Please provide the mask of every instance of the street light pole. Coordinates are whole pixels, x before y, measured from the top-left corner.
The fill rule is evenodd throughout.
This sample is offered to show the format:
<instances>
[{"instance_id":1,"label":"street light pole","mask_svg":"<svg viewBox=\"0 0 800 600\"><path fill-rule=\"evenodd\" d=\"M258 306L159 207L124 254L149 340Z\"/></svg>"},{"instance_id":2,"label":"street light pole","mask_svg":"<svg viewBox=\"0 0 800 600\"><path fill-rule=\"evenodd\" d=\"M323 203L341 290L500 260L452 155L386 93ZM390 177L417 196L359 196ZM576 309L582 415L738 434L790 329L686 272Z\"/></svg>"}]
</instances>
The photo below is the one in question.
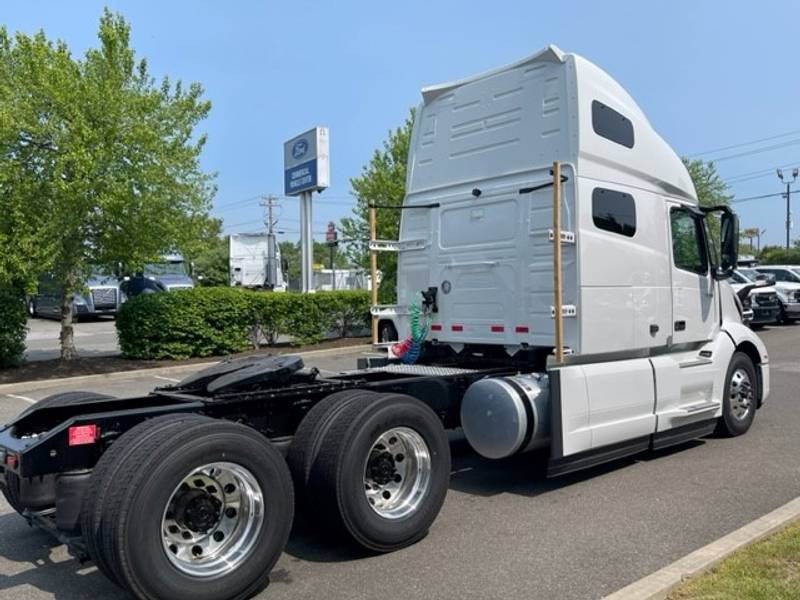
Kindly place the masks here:
<instances>
[{"instance_id":1,"label":"street light pole","mask_svg":"<svg viewBox=\"0 0 800 600\"><path fill-rule=\"evenodd\" d=\"M791 189L791 184L794 183L798 175L798 168L794 168L792 172L792 178L790 182L788 179L784 180L782 169L778 168L777 171L777 175L780 180L786 184L786 191L785 195L786 201L786 237L785 244L786 250L790 248L791 211L790 199Z\"/></svg>"}]
</instances>

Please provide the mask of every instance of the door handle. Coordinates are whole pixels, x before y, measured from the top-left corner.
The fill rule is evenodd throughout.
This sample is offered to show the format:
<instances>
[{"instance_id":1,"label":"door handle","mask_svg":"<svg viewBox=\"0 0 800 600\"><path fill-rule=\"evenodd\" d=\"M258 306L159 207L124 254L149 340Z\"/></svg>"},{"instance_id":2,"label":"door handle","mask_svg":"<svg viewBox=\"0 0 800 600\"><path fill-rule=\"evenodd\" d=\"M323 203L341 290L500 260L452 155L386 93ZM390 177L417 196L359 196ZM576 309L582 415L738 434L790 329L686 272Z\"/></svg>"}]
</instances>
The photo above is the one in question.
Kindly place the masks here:
<instances>
[{"instance_id":1,"label":"door handle","mask_svg":"<svg viewBox=\"0 0 800 600\"><path fill-rule=\"evenodd\" d=\"M677 331L684 331L686 328L686 321L684 320L674 321L674 330Z\"/></svg>"},{"instance_id":2,"label":"door handle","mask_svg":"<svg viewBox=\"0 0 800 600\"><path fill-rule=\"evenodd\" d=\"M660 327L656 324L651 324L649 328L649 329L651 336L655 336L658 332Z\"/></svg>"}]
</instances>

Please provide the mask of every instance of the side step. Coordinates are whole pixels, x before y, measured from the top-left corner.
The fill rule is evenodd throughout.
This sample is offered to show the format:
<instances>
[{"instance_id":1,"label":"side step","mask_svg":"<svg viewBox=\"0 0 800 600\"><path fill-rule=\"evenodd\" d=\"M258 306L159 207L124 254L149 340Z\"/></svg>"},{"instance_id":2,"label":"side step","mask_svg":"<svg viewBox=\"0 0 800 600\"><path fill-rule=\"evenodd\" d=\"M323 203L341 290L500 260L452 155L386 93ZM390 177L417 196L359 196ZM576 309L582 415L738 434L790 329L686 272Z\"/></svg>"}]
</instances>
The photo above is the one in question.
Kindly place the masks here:
<instances>
[{"instance_id":1,"label":"side step","mask_svg":"<svg viewBox=\"0 0 800 600\"><path fill-rule=\"evenodd\" d=\"M680 410L685 416L698 414L706 412L714 412L722 405L718 402L712 401L707 401L683 407Z\"/></svg>"}]
</instances>

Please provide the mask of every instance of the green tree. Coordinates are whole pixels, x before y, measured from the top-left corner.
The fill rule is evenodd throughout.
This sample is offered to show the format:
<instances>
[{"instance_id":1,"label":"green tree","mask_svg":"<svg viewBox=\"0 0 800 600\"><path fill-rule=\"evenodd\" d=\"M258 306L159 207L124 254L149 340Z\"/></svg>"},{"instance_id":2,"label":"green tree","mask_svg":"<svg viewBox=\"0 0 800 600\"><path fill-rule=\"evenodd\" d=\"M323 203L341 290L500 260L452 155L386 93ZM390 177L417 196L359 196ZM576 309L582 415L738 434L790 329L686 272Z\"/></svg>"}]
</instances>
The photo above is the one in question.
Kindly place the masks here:
<instances>
[{"instance_id":1,"label":"green tree","mask_svg":"<svg viewBox=\"0 0 800 600\"><path fill-rule=\"evenodd\" d=\"M699 206L707 206L726 205L730 203L733 197L728 185L719 175L713 162L714 161L706 162L701 159L696 159L682 158L684 163L694 184L698 199Z\"/></svg>"},{"instance_id":2,"label":"green tree","mask_svg":"<svg viewBox=\"0 0 800 600\"><path fill-rule=\"evenodd\" d=\"M356 199L356 205L353 210L354 217L342 219L343 238L353 241L348 244L347 253L351 263L365 268L369 266L368 240L369 236L368 203L396 206L402 205L406 190L406 172L411 132L414 118L413 108L402 125L389 133L381 149L376 149L368 164L363 167L361 175L350 180L352 192ZM378 267L383 276L379 289L379 300L382 304L395 302L397 279L397 253L382 252L378 254ZM397 240L399 235L400 210L377 209L377 239Z\"/></svg>"},{"instance_id":3,"label":"green tree","mask_svg":"<svg viewBox=\"0 0 800 600\"><path fill-rule=\"evenodd\" d=\"M220 235L221 225L217 220L217 227L195 250L195 254L184 252L193 265L193 275L196 281L202 286L210 287L215 286L228 286L230 282L229 275L229 237Z\"/></svg>"},{"instance_id":4,"label":"green tree","mask_svg":"<svg viewBox=\"0 0 800 600\"><path fill-rule=\"evenodd\" d=\"M300 242L294 242L284 241L279 243L280 255L285 269L283 274L288 283L289 279L295 280L299 278L301 273L301 259ZM325 242L321 242L314 240L314 245L312 262L315 264L322 264L326 269L330 267L330 248ZM349 267L347 256L342 252L341 243L334 251L334 264L337 269L344 269Z\"/></svg>"},{"instance_id":5,"label":"green tree","mask_svg":"<svg viewBox=\"0 0 800 600\"><path fill-rule=\"evenodd\" d=\"M796 265L800 264L800 245L787 249L781 246L765 246L759 255L759 262L764 265L775 264L787 264Z\"/></svg>"},{"instance_id":6,"label":"green tree","mask_svg":"<svg viewBox=\"0 0 800 600\"><path fill-rule=\"evenodd\" d=\"M209 113L211 103L202 99L203 89L196 82L186 87L165 77L158 83L150 76L146 60L137 60L130 44L130 28L123 17L106 10L99 21L99 47L88 50L82 58L73 58L64 42L50 42L42 31L31 37L19 32L14 37L0 29L0 195L6 215L0 225L5 231L9 222L23 225L15 240L1 239L0 245L19 244L19 249L0 266L4 271L50 271L63 288L61 329L62 359L74 358L72 295L82 289L93 264L112 271L122 264L124 270L156 259L160 254L190 246L209 226L207 214L215 189L212 175L199 168L199 157L207 138L195 134L195 128Z\"/></svg>"}]
</instances>

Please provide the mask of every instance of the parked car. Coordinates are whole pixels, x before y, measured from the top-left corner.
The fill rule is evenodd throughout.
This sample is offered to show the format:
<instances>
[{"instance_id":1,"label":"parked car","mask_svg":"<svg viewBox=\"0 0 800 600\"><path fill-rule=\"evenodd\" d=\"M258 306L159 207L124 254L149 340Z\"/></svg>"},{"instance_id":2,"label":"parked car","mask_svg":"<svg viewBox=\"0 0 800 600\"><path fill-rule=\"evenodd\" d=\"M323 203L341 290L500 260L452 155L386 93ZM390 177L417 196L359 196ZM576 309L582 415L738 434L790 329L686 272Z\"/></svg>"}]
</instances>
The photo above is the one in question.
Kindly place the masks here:
<instances>
[{"instance_id":1,"label":"parked car","mask_svg":"<svg viewBox=\"0 0 800 600\"><path fill-rule=\"evenodd\" d=\"M781 309L778 318L778 322L791 323L800 317L800 266L792 265L767 265L755 267L755 271L768 275L774 276L775 280L774 286L781 304Z\"/></svg>"},{"instance_id":2,"label":"parked car","mask_svg":"<svg viewBox=\"0 0 800 600\"><path fill-rule=\"evenodd\" d=\"M775 288L767 283L766 277L756 278L757 273L754 273L752 269L736 269L729 282L739 296L743 306L743 321L754 328L769 323L775 322L780 312L780 302Z\"/></svg>"},{"instance_id":3,"label":"parked car","mask_svg":"<svg viewBox=\"0 0 800 600\"><path fill-rule=\"evenodd\" d=\"M124 299L117 277L97 271L90 276L86 283L86 292L73 294L73 316L77 320L105 315L115 315ZM39 277L36 293L28 299L28 313L32 317L60 318L63 293L63 288L50 274Z\"/></svg>"}]
</instances>

